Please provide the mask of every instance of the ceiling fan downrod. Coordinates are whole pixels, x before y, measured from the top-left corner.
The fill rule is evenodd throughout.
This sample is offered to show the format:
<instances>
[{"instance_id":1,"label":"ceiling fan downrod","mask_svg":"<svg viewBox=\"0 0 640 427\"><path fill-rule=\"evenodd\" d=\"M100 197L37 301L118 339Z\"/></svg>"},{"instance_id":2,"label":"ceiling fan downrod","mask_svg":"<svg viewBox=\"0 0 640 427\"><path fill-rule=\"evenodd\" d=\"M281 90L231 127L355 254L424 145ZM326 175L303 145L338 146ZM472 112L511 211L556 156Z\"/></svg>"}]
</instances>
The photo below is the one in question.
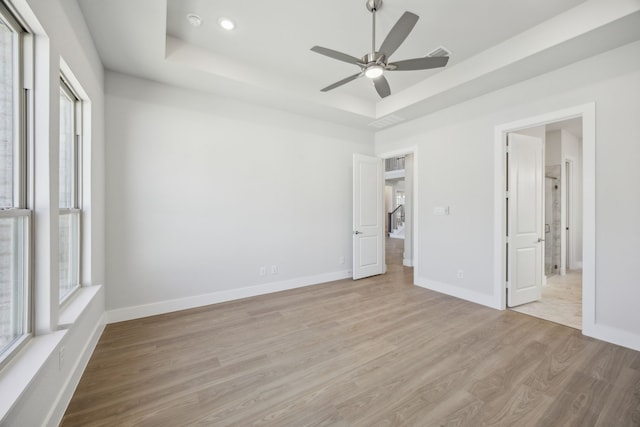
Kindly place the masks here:
<instances>
[{"instance_id":1,"label":"ceiling fan downrod","mask_svg":"<svg viewBox=\"0 0 640 427\"><path fill-rule=\"evenodd\" d=\"M382 0L367 0L366 5L367 9L372 13L372 39L371 58L374 58L376 53L375 46L376 21L376 13L382 6Z\"/></svg>"}]
</instances>

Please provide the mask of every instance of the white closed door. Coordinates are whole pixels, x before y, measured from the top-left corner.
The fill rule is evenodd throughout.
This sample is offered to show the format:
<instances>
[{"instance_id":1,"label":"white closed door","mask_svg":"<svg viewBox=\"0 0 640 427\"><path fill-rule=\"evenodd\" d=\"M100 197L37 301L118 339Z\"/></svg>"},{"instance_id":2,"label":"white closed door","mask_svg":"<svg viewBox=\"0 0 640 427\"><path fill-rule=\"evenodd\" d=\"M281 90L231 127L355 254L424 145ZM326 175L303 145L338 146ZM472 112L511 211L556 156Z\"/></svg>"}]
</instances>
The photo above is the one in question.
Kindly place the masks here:
<instances>
[{"instance_id":1,"label":"white closed door","mask_svg":"<svg viewBox=\"0 0 640 427\"><path fill-rule=\"evenodd\" d=\"M384 244L383 179L383 166L382 159L362 155L354 154L353 161L353 280L384 273Z\"/></svg>"},{"instance_id":2,"label":"white closed door","mask_svg":"<svg viewBox=\"0 0 640 427\"><path fill-rule=\"evenodd\" d=\"M544 264L543 252L544 248L544 208L543 201L544 179L543 147L541 138L513 133L509 133L508 138L508 240L507 280L508 296L507 304L511 307L541 299Z\"/></svg>"}]
</instances>

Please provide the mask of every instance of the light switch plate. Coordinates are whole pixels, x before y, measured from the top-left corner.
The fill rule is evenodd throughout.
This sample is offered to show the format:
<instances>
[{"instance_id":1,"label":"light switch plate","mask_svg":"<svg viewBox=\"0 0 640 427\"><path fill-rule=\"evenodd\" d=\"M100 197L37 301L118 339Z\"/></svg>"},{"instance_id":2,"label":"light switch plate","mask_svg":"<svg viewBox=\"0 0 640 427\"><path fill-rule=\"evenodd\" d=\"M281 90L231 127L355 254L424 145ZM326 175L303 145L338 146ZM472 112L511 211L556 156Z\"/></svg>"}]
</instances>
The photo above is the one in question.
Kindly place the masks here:
<instances>
[{"instance_id":1,"label":"light switch plate","mask_svg":"<svg viewBox=\"0 0 640 427\"><path fill-rule=\"evenodd\" d=\"M438 206L434 208L434 215L449 215L449 206Z\"/></svg>"}]
</instances>

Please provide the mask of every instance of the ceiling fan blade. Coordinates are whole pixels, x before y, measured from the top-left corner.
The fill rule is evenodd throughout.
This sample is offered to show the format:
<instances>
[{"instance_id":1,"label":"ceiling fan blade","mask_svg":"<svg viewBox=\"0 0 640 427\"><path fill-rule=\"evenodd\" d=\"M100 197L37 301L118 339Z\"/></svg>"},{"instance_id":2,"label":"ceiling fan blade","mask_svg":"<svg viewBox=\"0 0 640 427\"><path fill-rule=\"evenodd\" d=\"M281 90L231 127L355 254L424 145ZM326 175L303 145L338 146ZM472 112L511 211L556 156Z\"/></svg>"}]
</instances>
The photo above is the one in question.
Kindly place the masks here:
<instances>
[{"instance_id":1,"label":"ceiling fan blade","mask_svg":"<svg viewBox=\"0 0 640 427\"><path fill-rule=\"evenodd\" d=\"M383 42L380 48L380 52L384 54L387 59L394 53L403 42L412 30L420 17L410 12L405 12L396 23Z\"/></svg>"},{"instance_id":2,"label":"ceiling fan blade","mask_svg":"<svg viewBox=\"0 0 640 427\"><path fill-rule=\"evenodd\" d=\"M388 82L384 76L380 76L380 77L373 79L374 84L377 92L382 98L389 96L391 94L390 87Z\"/></svg>"},{"instance_id":3,"label":"ceiling fan blade","mask_svg":"<svg viewBox=\"0 0 640 427\"><path fill-rule=\"evenodd\" d=\"M318 46L311 47L311 51L345 62L358 65L361 63L361 60L352 56L330 49Z\"/></svg>"},{"instance_id":4,"label":"ceiling fan blade","mask_svg":"<svg viewBox=\"0 0 640 427\"><path fill-rule=\"evenodd\" d=\"M448 63L449 57L430 57L418 58L400 61L389 64L392 70L404 71L413 70L419 70L436 68L443 67ZM394 66L397 68L392 68Z\"/></svg>"},{"instance_id":5,"label":"ceiling fan blade","mask_svg":"<svg viewBox=\"0 0 640 427\"><path fill-rule=\"evenodd\" d=\"M356 79L357 78L363 75L363 73L357 73L357 74L350 76L335 83L320 90L323 92L326 92L336 88Z\"/></svg>"}]
</instances>

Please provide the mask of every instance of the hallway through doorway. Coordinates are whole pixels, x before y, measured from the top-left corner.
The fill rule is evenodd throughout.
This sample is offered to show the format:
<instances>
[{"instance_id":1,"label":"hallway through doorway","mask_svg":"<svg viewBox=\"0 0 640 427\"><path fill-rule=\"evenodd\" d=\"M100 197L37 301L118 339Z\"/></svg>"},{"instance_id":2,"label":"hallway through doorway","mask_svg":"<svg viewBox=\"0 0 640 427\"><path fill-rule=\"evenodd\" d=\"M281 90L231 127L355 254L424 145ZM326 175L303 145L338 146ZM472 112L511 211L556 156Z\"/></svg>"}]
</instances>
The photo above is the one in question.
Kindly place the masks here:
<instances>
[{"instance_id":1,"label":"hallway through doorway","mask_svg":"<svg viewBox=\"0 0 640 427\"><path fill-rule=\"evenodd\" d=\"M402 274L407 276L407 279L413 282L413 267L408 267L403 265L404 247L405 241L404 239L392 238L387 236L385 239L385 258L387 273L395 273L402 272Z\"/></svg>"}]
</instances>

